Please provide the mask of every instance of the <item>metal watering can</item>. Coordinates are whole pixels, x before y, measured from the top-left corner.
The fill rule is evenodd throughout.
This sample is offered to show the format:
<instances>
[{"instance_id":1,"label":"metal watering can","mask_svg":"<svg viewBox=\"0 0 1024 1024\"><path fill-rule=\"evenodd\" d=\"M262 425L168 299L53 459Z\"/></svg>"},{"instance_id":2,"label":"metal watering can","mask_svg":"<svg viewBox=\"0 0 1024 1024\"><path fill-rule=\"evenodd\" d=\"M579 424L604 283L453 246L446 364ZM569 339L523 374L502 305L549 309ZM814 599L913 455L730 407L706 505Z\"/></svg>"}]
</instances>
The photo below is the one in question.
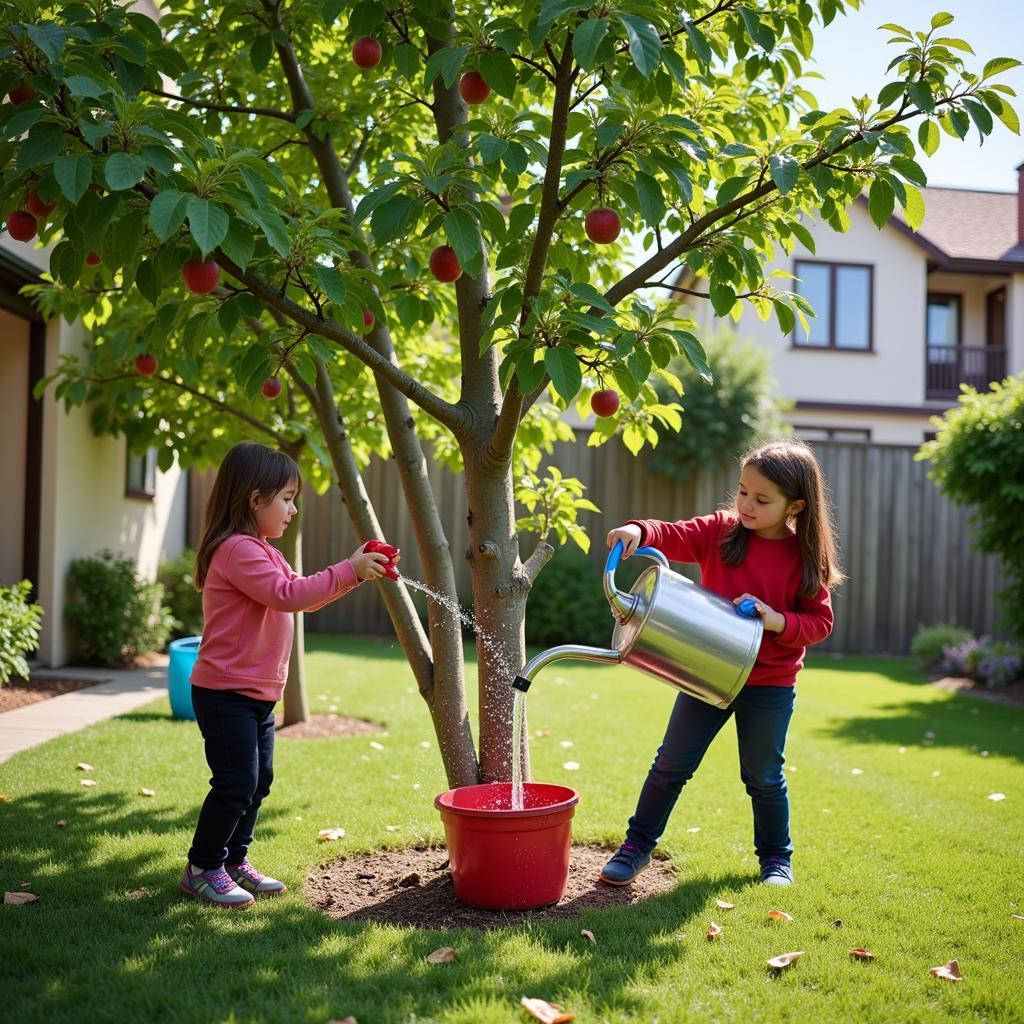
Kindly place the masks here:
<instances>
[{"instance_id":1,"label":"metal watering can","mask_svg":"<svg viewBox=\"0 0 1024 1024\"><path fill-rule=\"evenodd\" d=\"M722 708L728 707L742 688L754 664L762 640L763 624L749 598L737 606L671 570L666 555L652 547L639 547L636 553L656 562L643 571L628 594L616 589L614 575L622 556L623 544L618 541L607 558L603 579L604 591L616 621L610 648L604 649L578 645L561 645L543 651L528 662L511 685L525 693L539 670L552 663L571 658L617 664L623 663L644 672L693 697Z\"/></svg>"}]
</instances>

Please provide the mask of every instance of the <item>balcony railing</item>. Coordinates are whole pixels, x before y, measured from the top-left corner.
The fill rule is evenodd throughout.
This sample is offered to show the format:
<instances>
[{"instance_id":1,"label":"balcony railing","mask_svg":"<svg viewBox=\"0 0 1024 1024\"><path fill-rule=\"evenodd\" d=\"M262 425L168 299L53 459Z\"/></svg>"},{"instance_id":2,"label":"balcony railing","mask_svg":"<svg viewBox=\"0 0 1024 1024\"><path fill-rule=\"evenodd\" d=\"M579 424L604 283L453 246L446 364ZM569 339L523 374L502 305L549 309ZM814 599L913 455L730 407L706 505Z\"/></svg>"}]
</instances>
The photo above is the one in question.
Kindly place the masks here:
<instances>
[{"instance_id":1,"label":"balcony railing","mask_svg":"<svg viewBox=\"0 0 1024 1024\"><path fill-rule=\"evenodd\" d=\"M986 390L991 382L1005 377L1006 348L1002 346L983 345L977 346L926 345L926 399L956 398L961 384L968 384L979 390Z\"/></svg>"}]
</instances>

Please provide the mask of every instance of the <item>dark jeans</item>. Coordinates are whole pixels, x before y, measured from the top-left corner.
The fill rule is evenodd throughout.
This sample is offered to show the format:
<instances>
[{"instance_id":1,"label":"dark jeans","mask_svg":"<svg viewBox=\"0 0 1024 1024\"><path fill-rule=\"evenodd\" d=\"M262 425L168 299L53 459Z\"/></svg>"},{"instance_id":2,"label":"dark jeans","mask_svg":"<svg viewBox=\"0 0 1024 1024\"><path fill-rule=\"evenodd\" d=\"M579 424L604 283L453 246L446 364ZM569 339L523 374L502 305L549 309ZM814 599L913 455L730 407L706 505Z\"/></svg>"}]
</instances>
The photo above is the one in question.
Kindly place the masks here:
<instances>
[{"instance_id":1,"label":"dark jeans","mask_svg":"<svg viewBox=\"0 0 1024 1024\"><path fill-rule=\"evenodd\" d=\"M203 803L189 856L190 863L205 870L242 862L246 857L262 801L269 792L273 778L273 760L275 735L274 702L257 700L234 691L216 690L194 686L191 691L196 720L205 742L206 759L212 772L211 789Z\"/></svg>"},{"instance_id":2,"label":"dark jeans","mask_svg":"<svg viewBox=\"0 0 1024 1024\"><path fill-rule=\"evenodd\" d=\"M742 780L752 800L755 850L760 859L772 855L790 856L793 850L789 829L789 802L783 769L785 740L796 694L793 687L745 686L729 708L721 709L682 693L677 698L662 743L643 786L635 812L629 822L627 837L645 852L653 850L662 835L681 790L694 773L715 736L730 717L735 716Z\"/></svg>"}]
</instances>

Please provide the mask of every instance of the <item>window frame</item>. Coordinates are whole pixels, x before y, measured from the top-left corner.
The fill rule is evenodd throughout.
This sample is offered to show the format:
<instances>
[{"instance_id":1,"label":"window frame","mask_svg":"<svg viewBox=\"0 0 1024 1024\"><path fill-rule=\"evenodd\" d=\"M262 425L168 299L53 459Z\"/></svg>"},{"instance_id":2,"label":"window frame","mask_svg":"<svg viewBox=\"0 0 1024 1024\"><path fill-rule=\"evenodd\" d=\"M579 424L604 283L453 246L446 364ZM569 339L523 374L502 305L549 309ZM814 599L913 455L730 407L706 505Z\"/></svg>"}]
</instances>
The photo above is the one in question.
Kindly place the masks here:
<instances>
[{"instance_id":1,"label":"window frame","mask_svg":"<svg viewBox=\"0 0 1024 1024\"><path fill-rule=\"evenodd\" d=\"M793 424L793 431L797 438L808 441L812 444L819 440L828 442L851 443L861 443L868 444L872 443L872 428L848 427L835 425L827 426L808 424L801 425ZM826 436L818 438L806 438L803 432L818 431ZM863 434L863 437L835 437L836 433Z\"/></svg>"},{"instance_id":2,"label":"window frame","mask_svg":"<svg viewBox=\"0 0 1024 1024\"><path fill-rule=\"evenodd\" d=\"M129 498L150 501L154 501L156 496L157 448L150 448L140 455L135 454L126 445L125 470L125 482L124 497ZM141 488L134 485L132 478L132 466L133 460L143 460L143 479ZM152 489L150 489L150 481L152 481Z\"/></svg>"},{"instance_id":3,"label":"window frame","mask_svg":"<svg viewBox=\"0 0 1024 1024\"><path fill-rule=\"evenodd\" d=\"M932 342L928 334L929 320L928 313L933 299L944 300L948 306L950 300L956 300L956 339L952 347L958 350L963 346L963 332L964 300L963 293L927 290L926 295L925 326L925 339L926 351L933 347L939 347L942 343Z\"/></svg>"},{"instance_id":4,"label":"window frame","mask_svg":"<svg viewBox=\"0 0 1024 1024\"><path fill-rule=\"evenodd\" d=\"M874 278L875 264L850 261L836 261L805 259L794 259L793 266L794 277L800 279L800 265L811 265L829 268L829 288L831 297L827 344L814 344L800 340L800 323L795 324L791 336L791 350L874 354L874 307L875 301ZM850 347L836 344L836 301L837 273L840 268L863 269L868 270L868 335L866 347ZM794 282L794 290L799 294L799 280Z\"/></svg>"}]
</instances>

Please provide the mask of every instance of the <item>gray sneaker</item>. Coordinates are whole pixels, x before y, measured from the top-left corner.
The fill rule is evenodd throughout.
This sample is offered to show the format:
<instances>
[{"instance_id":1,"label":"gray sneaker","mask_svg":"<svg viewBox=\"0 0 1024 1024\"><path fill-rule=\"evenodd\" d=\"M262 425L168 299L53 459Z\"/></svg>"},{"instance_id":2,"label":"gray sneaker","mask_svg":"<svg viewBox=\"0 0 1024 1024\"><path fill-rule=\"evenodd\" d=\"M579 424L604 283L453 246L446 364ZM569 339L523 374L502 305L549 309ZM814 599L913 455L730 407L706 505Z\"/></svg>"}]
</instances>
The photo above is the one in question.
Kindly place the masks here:
<instances>
[{"instance_id":1,"label":"gray sneaker","mask_svg":"<svg viewBox=\"0 0 1024 1024\"><path fill-rule=\"evenodd\" d=\"M255 902L253 895L237 885L223 867L194 873L192 865L187 864L180 884L181 890L189 895L226 909L245 909Z\"/></svg>"},{"instance_id":2,"label":"gray sneaker","mask_svg":"<svg viewBox=\"0 0 1024 1024\"><path fill-rule=\"evenodd\" d=\"M641 851L639 847L628 839L622 844L618 850L605 865L600 874L600 880L612 885L623 886L630 882L652 862L652 855Z\"/></svg>"},{"instance_id":3,"label":"gray sneaker","mask_svg":"<svg viewBox=\"0 0 1024 1024\"><path fill-rule=\"evenodd\" d=\"M780 886L788 886L795 881L790 860L782 856L769 856L761 860L760 881L764 884Z\"/></svg>"},{"instance_id":4,"label":"gray sneaker","mask_svg":"<svg viewBox=\"0 0 1024 1024\"><path fill-rule=\"evenodd\" d=\"M241 888L254 895L279 895L285 892L287 888L285 883L263 874L253 867L246 857L239 865L226 865L225 869L233 881Z\"/></svg>"}]
</instances>

